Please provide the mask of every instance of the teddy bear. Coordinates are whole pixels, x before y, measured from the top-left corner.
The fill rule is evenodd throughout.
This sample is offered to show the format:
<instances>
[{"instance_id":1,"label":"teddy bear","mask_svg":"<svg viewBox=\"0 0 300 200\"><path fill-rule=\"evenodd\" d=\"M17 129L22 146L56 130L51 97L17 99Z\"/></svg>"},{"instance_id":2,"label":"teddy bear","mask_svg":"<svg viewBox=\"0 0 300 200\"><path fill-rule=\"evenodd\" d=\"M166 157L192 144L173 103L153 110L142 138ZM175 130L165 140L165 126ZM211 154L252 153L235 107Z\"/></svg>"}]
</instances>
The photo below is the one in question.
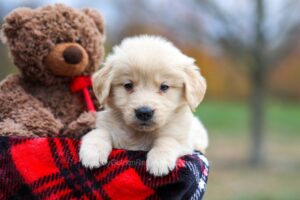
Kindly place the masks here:
<instances>
[{"instance_id":1,"label":"teddy bear","mask_svg":"<svg viewBox=\"0 0 300 200\"><path fill-rule=\"evenodd\" d=\"M56 137L63 136L77 138L95 127L96 111L101 108L92 91L90 77L99 67L104 55L104 23L101 14L92 9L76 9L60 4L55 4L34 9L28 8L17 8L5 17L1 30L1 39L7 46L13 61L20 73L16 75L10 75L0 83L0 135L5 136Z\"/></svg>"}]
</instances>

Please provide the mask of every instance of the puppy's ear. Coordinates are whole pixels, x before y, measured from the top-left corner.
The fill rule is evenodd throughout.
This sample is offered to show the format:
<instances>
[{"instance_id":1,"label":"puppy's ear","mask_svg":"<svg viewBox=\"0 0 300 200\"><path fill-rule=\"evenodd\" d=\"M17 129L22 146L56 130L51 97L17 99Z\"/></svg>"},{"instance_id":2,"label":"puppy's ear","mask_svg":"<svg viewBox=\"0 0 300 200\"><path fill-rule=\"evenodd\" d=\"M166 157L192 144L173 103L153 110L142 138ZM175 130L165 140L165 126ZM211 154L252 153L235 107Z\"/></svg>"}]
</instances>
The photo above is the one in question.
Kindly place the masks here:
<instances>
[{"instance_id":1,"label":"puppy's ear","mask_svg":"<svg viewBox=\"0 0 300 200\"><path fill-rule=\"evenodd\" d=\"M103 68L93 74L92 79L93 85L93 89L96 96L101 105L104 105L106 102L109 96L111 88L112 76L112 65L107 63L108 64L105 64Z\"/></svg>"},{"instance_id":2,"label":"puppy's ear","mask_svg":"<svg viewBox=\"0 0 300 200\"><path fill-rule=\"evenodd\" d=\"M192 64L190 65L189 65L184 68L185 76L184 78L185 82L184 84L185 88L185 96L188 103L191 109L194 111L201 102L203 98L207 88L206 81L202 76L199 71L199 69L196 65Z\"/></svg>"}]
</instances>

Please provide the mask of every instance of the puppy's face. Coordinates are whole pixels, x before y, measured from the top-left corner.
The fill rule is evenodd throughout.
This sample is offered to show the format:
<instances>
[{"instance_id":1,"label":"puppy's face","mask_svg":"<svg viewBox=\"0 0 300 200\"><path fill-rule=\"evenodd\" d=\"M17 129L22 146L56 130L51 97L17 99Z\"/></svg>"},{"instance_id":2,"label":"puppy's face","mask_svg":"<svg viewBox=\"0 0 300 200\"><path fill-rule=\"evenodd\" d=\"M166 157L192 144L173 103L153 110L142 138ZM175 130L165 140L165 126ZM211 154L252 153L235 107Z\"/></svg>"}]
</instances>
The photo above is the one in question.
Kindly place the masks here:
<instances>
[{"instance_id":1,"label":"puppy's face","mask_svg":"<svg viewBox=\"0 0 300 200\"><path fill-rule=\"evenodd\" d=\"M125 40L120 46L115 48L113 54L108 57L104 67L93 76L94 90L101 103L106 103L120 114L125 124L137 131L146 132L154 131L162 127L166 124L172 122L172 115L184 106L189 105L193 110L199 104L203 97L206 87L205 81L197 70L192 59L184 55L170 43L162 39L148 36L129 39Z\"/></svg>"},{"instance_id":2,"label":"puppy's face","mask_svg":"<svg viewBox=\"0 0 300 200\"><path fill-rule=\"evenodd\" d=\"M179 107L185 102L183 96L183 83L184 81L180 73L173 70L170 70L168 66L160 65L161 70L155 67L147 67L139 65L128 64L126 65L115 67L114 78L112 82L112 98L111 96L112 105L121 111L124 122L128 125L139 131L152 131L164 125L175 111Z\"/></svg>"}]
</instances>

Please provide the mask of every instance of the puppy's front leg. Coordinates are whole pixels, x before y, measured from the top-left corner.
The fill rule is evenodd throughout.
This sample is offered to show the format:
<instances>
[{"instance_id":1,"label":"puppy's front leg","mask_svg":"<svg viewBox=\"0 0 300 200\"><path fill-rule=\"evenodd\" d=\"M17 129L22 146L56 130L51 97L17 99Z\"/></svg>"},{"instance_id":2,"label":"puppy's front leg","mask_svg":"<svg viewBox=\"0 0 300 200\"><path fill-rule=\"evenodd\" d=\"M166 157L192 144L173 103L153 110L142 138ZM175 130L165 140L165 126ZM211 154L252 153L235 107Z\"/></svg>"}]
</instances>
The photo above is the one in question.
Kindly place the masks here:
<instances>
[{"instance_id":1,"label":"puppy's front leg","mask_svg":"<svg viewBox=\"0 0 300 200\"><path fill-rule=\"evenodd\" d=\"M148 153L147 155L147 159L146 163L147 171L155 176L162 176L166 175L176 167L176 162L179 157L185 154L190 152L186 151L180 143L175 139L171 137L161 137L156 140L152 148Z\"/></svg>"},{"instance_id":2,"label":"puppy's front leg","mask_svg":"<svg viewBox=\"0 0 300 200\"><path fill-rule=\"evenodd\" d=\"M109 155L112 150L112 144L110 135L107 130L101 129L94 129L83 137L81 143L79 154L80 160L84 166L91 169L93 168L97 168L106 164L108 160Z\"/></svg>"}]
</instances>

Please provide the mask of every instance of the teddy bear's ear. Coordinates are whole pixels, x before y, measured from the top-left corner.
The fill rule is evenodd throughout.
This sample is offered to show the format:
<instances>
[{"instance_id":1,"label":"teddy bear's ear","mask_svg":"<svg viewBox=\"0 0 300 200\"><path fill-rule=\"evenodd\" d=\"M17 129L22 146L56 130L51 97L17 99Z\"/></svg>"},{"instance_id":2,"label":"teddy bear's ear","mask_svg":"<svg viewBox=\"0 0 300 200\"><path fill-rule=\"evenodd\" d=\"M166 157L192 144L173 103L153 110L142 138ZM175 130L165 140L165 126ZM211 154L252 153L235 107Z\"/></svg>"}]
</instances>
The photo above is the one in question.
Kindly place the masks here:
<instances>
[{"instance_id":1,"label":"teddy bear's ear","mask_svg":"<svg viewBox=\"0 0 300 200\"><path fill-rule=\"evenodd\" d=\"M0 43L2 41L3 44L6 44L7 42L6 36L5 36L3 28L1 26L0 31Z\"/></svg>"},{"instance_id":2,"label":"teddy bear's ear","mask_svg":"<svg viewBox=\"0 0 300 200\"><path fill-rule=\"evenodd\" d=\"M82 9L82 11L87 15L93 19L100 33L104 35L104 23L103 16L96 10L88 8Z\"/></svg>"},{"instance_id":3,"label":"teddy bear's ear","mask_svg":"<svg viewBox=\"0 0 300 200\"><path fill-rule=\"evenodd\" d=\"M1 32L0 35L1 39L5 44L9 38L13 38L18 32L18 31L23 25L25 23L31 19L33 12L34 11L30 8L24 8L26 7L22 8L18 8L14 10L5 17L4 20L3 24L1 28Z\"/></svg>"}]
</instances>

